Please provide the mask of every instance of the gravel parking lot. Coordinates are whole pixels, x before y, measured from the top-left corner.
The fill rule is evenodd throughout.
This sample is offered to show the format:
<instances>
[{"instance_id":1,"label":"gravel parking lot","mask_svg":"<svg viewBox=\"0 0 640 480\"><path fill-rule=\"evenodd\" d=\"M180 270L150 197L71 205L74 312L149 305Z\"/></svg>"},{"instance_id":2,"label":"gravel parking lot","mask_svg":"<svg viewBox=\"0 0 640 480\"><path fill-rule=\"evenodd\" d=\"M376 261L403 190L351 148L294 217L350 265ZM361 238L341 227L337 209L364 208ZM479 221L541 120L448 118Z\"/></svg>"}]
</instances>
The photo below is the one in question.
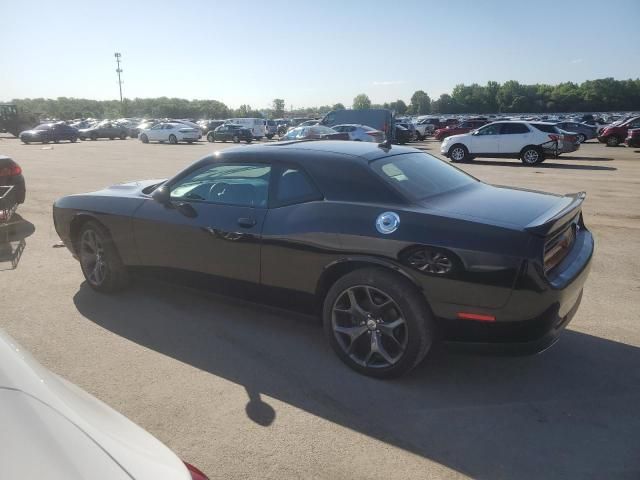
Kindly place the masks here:
<instances>
[{"instance_id":1,"label":"gravel parking lot","mask_svg":"<svg viewBox=\"0 0 640 480\"><path fill-rule=\"evenodd\" d=\"M558 344L540 355L529 357L501 357L463 353L441 347L407 377L394 381L380 381L360 376L343 365L324 340L320 326L313 318L200 292L151 279L139 279L131 290L116 296L98 295L85 285L79 266L65 248L52 248L58 240L51 218L51 202L63 195L88 191L126 180L167 177L210 151L227 148L233 144L143 144L135 140L22 145L17 139L1 137L0 151L21 164L27 181L27 202L17 211L25 221L26 248L16 269L0 271L0 325L47 367L97 396L154 434L185 460L195 463L212 478L321 478L332 479L487 478L640 478L640 210L640 150L588 142L580 150L534 168L523 167L519 160L480 160L460 166L485 182L564 193L586 190L585 221L596 237L596 253L580 310ZM439 142L428 140L414 145L439 156Z\"/></svg>"}]
</instances>

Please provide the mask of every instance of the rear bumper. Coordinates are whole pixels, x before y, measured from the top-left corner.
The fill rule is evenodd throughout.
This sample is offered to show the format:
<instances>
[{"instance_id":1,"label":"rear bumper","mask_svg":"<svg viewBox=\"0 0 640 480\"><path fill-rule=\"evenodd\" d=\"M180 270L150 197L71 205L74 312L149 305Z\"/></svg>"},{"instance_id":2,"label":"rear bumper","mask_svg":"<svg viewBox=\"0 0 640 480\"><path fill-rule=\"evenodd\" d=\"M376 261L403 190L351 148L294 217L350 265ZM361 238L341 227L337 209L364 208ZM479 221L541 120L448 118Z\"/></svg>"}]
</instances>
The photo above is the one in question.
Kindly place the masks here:
<instances>
[{"instance_id":1,"label":"rear bumper","mask_svg":"<svg viewBox=\"0 0 640 480\"><path fill-rule=\"evenodd\" d=\"M471 311L468 306L449 305L445 309L440 305L433 309L439 318L445 341L458 345L464 344L473 349L511 353L531 354L544 350L554 343L572 319L579 307L582 298L584 285L589 274L594 247L592 234L585 228L576 238L575 247L548 278L543 278L534 264L527 261L508 301L502 308L493 310L489 309L470 309L474 312L494 316L496 321L486 322L456 319L456 311Z\"/></svg>"}]
</instances>

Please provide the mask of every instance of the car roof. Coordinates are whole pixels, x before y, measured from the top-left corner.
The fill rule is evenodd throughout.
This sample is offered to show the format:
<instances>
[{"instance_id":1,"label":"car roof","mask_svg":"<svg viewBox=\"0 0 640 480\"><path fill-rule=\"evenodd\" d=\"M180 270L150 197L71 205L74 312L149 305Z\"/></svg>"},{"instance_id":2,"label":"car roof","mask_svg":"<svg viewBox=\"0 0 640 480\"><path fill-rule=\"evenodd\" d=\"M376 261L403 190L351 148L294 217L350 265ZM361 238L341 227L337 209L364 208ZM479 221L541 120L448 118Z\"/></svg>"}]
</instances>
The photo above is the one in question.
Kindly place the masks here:
<instances>
[{"instance_id":1,"label":"car roof","mask_svg":"<svg viewBox=\"0 0 640 480\"><path fill-rule=\"evenodd\" d=\"M384 157L408 153L422 153L418 149L393 145L389 148L380 147L374 142L356 142L341 140L295 140L265 144L258 144L226 149L218 153L207 156L204 160L211 160L222 157L227 154L244 153L250 156L264 154L273 154L277 152L284 154L288 153L302 164L306 162L305 155L296 155L303 151L324 153L339 156L347 161L366 163ZM317 162L317 156L313 156L309 161Z\"/></svg>"}]
</instances>

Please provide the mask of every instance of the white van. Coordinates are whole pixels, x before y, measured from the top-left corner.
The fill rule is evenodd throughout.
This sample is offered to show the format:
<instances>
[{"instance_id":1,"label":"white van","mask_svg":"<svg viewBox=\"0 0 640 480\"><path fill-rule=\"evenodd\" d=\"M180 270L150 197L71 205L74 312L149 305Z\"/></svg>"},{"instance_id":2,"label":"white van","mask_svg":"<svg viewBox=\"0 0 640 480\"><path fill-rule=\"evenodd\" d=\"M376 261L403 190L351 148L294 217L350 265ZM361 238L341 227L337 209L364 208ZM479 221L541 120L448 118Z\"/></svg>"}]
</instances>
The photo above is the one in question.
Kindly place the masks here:
<instances>
[{"instance_id":1,"label":"white van","mask_svg":"<svg viewBox=\"0 0 640 480\"><path fill-rule=\"evenodd\" d=\"M263 138L266 134L265 127L265 120L261 118L233 118L225 120L225 123L231 123L240 125L251 130L255 139L259 140Z\"/></svg>"}]
</instances>

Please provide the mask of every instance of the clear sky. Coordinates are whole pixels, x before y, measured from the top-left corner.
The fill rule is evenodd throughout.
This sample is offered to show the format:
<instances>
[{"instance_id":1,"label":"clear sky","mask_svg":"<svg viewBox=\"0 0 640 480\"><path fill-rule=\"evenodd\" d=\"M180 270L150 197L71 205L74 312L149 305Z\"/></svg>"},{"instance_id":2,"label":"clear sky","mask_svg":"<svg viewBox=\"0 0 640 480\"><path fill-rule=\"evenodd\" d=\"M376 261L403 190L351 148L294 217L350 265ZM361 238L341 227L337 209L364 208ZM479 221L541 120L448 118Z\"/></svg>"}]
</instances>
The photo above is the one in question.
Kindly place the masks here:
<instances>
[{"instance_id":1,"label":"clear sky","mask_svg":"<svg viewBox=\"0 0 640 480\"><path fill-rule=\"evenodd\" d=\"M74 97L113 99L118 97L114 52L121 51L125 97L160 96L217 99L234 108L245 102L258 109L269 106L273 98L284 98L288 107L316 106L341 102L349 107L355 95L366 92L375 104L400 98L407 102L414 91L421 88L433 97L450 91L457 83L516 80L525 83L553 83L611 77L622 79L640 77L640 0L438 0L368 1L344 0L273 0L179 1L117 0L36 0L24 1L0 0L2 50L0 54L0 100L28 97Z\"/></svg>"}]
</instances>

